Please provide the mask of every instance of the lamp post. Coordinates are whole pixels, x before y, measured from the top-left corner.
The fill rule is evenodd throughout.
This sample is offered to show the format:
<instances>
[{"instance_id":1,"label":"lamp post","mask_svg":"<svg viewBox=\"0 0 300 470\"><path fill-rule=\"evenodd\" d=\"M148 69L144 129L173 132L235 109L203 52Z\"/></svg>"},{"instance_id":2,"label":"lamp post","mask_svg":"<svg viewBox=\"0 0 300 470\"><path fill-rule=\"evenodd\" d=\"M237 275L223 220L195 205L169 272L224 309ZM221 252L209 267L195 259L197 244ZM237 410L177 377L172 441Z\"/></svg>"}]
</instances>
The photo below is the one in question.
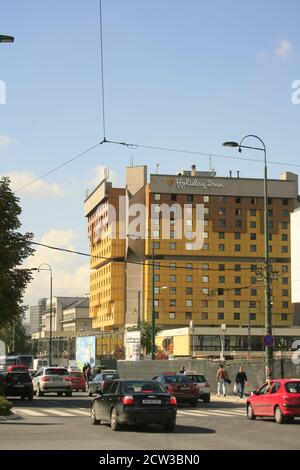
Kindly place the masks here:
<instances>
[{"instance_id":1,"label":"lamp post","mask_svg":"<svg viewBox=\"0 0 300 470\"><path fill-rule=\"evenodd\" d=\"M14 37L10 36L2 35L0 35L0 43L13 43L14 41Z\"/></svg>"},{"instance_id":2,"label":"lamp post","mask_svg":"<svg viewBox=\"0 0 300 470\"><path fill-rule=\"evenodd\" d=\"M155 243L153 239L152 242L152 351L151 349L152 360L155 360L155 301L154 297L155 291L155 276L154 271L155 265L154 267L155 251Z\"/></svg>"},{"instance_id":3,"label":"lamp post","mask_svg":"<svg viewBox=\"0 0 300 470\"><path fill-rule=\"evenodd\" d=\"M265 315L265 335L272 336L272 316L271 293L271 278L269 254L269 243L268 210L268 187L267 164L267 157L266 146L262 139L255 135L247 135L238 143L233 141L222 144L227 147L236 147L241 154L243 148L256 150L264 152L264 279L265 301L264 311ZM273 346L269 346L265 345L265 358L266 378L268 379L273 377ZM249 138L255 138L261 143L262 147L256 147L243 145L243 142Z\"/></svg>"},{"instance_id":4,"label":"lamp post","mask_svg":"<svg viewBox=\"0 0 300 470\"><path fill-rule=\"evenodd\" d=\"M52 364L52 285L53 283L52 270L50 265L46 263L42 263L38 268L31 268L31 271L38 271L45 270L50 272L50 306L49 325L49 366L53 365ZM42 266L47 266L48 268L41 269Z\"/></svg>"}]
</instances>

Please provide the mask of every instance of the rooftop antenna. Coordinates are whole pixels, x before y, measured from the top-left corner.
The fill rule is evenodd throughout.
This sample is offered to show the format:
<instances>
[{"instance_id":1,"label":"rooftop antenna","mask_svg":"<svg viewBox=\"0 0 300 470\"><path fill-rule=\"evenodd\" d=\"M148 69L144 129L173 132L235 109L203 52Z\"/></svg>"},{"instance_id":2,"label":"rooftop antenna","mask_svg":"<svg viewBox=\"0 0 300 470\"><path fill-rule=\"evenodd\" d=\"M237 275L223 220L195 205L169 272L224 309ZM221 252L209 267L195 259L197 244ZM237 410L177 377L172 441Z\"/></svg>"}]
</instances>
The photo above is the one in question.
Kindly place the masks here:
<instances>
[{"instance_id":1,"label":"rooftop antenna","mask_svg":"<svg viewBox=\"0 0 300 470\"><path fill-rule=\"evenodd\" d=\"M209 155L209 170L211 174L215 174L215 170L213 166L212 155Z\"/></svg>"},{"instance_id":2,"label":"rooftop antenna","mask_svg":"<svg viewBox=\"0 0 300 470\"><path fill-rule=\"evenodd\" d=\"M156 174L158 174L159 168L159 163L157 163L156 166Z\"/></svg>"},{"instance_id":3,"label":"rooftop antenna","mask_svg":"<svg viewBox=\"0 0 300 470\"><path fill-rule=\"evenodd\" d=\"M131 155L130 160L130 167L133 167L134 165L133 155L132 157Z\"/></svg>"},{"instance_id":4,"label":"rooftop antenna","mask_svg":"<svg viewBox=\"0 0 300 470\"><path fill-rule=\"evenodd\" d=\"M109 168L106 167L104 170L104 177L107 182L109 179Z\"/></svg>"}]
</instances>

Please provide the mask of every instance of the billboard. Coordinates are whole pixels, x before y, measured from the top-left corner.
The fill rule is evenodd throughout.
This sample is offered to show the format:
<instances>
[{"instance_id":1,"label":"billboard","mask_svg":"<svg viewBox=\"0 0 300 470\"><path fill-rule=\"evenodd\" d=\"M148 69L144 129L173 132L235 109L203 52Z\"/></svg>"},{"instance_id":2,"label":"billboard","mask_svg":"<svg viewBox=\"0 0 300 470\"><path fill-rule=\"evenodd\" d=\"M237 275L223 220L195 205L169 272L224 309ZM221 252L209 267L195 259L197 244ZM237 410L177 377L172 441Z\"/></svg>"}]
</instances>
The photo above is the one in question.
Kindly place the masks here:
<instances>
[{"instance_id":1,"label":"billboard","mask_svg":"<svg viewBox=\"0 0 300 470\"><path fill-rule=\"evenodd\" d=\"M125 336L125 360L130 361L135 361L140 360L140 352L141 346L140 335L140 331L126 331Z\"/></svg>"},{"instance_id":2,"label":"billboard","mask_svg":"<svg viewBox=\"0 0 300 470\"><path fill-rule=\"evenodd\" d=\"M292 303L300 303L300 246L299 242L300 224L300 210L298 209L291 213L291 281Z\"/></svg>"},{"instance_id":3,"label":"billboard","mask_svg":"<svg viewBox=\"0 0 300 470\"><path fill-rule=\"evenodd\" d=\"M84 364L88 363L92 366L95 365L96 349L96 340L95 336L87 336L83 337L76 337L76 364L81 370Z\"/></svg>"}]
</instances>

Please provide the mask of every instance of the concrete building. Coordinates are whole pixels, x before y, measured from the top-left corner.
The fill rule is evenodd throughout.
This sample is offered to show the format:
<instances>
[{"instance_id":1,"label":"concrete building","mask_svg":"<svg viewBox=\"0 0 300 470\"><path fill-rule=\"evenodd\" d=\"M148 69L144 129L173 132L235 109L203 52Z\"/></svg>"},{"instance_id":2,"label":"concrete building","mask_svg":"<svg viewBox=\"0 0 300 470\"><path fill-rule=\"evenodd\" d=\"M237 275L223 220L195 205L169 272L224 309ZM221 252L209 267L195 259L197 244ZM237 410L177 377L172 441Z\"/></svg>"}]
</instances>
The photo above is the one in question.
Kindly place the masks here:
<instances>
[{"instance_id":1,"label":"concrete building","mask_svg":"<svg viewBox=\"0 0 300 470\"><path fill-rule=\"evenodd\" d=\"M30 330L30 334L39 333L42 329L42 316L45 314L46 310L46 298L43 298L39 299L38 304L33 306L30 306L30 324L29 326Z\"/></svg>"},{"instance_id":2,"label":"concrete building","mask_svg":"<svg viewBox=\"0 0 300 470\"><path fill-rule=\"evenodd\" d=\"M264 284L263 280L264 254L264 179L232 177L217 177L214 172L198 172L195 167L177 174L151 174L148 183L146 166L127 167L125 188L112 188L112 184L105 180L86 198L84 206L85 215L88 219L88 229L91 251L90 315L95 329L107 330L135 324L140 320L151 321L154 301L156 323L163 328L187 327L192 319L193 325L220 328L221 323L232 329L250 323L254 328L262 328L264 324ZM294 309L291 300L291 273L290 214L298 205L298 176L292 173L283 173L278 180L268 179L269 254L272 265L272 324L277 327L289 327L293 325ZM196 229L198 206L203 208L202 247L195 250L191 238ZM184 214L184 235L179 234L177 213ZM111 206L115 207L116 224L109 224L109 211L114 212ZM136 221L137 207L146 207L145 214ZM141 238L132 237L133 228L138 228L142 234ZM163 236L166 223L170 231L169 237ZM168 215L161 214L163 203L168 210Z\"/></svg>"},{"instance_id":3,"label":"concrete building","mask_svg":"<svg viewBox=\"0 0 300 470\"><path fill-rule=\"evenodd\" d=\"M86 297L52 297L52 333L53 337L56 333L59 333L63 331L63 324L64 326L63 317L64 308L65 309L79 302L83 302L87 300ZM46 313L42 317L42 330L43 336L48 336L50 329L50 299L47 299L46 304Z\"/></svg>"},{"instance_id":4,"label":"concrete building","mask_svg":"<svg viewBox=\"0 0 300 470\"><path fill-rule=\"evenodd\" d=\"M300 209L296 209L291 215L291 281L292 301L294 305L295 316L294 321L295 325L300 325L300 245L299 241L300 237Z\"/></svg>"},{"instance_id":5,"label":"concrete building","mask_svg":"<svg viewBox=\"0 0 300 470\"><path fill-rule=\"evenodd\" d=\"M90 331L92 327L92 322L89 316L89 300L86 296L86 298L80 298L73 303L67 307L63 309L62 330L64 332L79 332Z\"/></svg>"}]
</instances>

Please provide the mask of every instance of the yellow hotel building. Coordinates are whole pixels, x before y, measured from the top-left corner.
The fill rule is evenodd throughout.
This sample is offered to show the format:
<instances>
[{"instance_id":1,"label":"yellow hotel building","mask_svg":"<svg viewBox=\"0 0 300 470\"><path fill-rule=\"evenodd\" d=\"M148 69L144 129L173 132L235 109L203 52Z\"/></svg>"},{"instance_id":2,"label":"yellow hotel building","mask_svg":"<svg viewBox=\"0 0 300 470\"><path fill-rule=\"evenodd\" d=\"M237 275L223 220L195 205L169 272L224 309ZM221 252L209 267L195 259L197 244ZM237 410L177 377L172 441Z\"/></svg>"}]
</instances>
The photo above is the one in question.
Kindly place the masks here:
<instances>
[{"instance_id":1,"label":"yellow hotel building","mask_svg":"<svg viewBox=\"0 0 300 470\"><path fill-rule=\"evenodd\" d=\"M198 172L195 167L176 175L151 174L148 182L146 165L126 168L126 188L113 188L111 183L105 180L85 199L84 210L87 218L91 255L90 310L93 328L103 331L109 331L136 324L141 320L152 321L152 301L154 300L156 324L164 329L188 326L192 320L194 326L217 327L225 323L230 329L250 323L254 327L259 328L264 326L264 299L263 264L264 258L263 179L242 178L238 176L218 177L213 172ZM298 206L298 176L292 173L283 173L278 180L268 179L269 257L272 264L272 319L274 327L289 327L293 325L294 309L291 299L290 213ZM203 247L193 251L190 237L195 228L195 213L198 206L202 207L204 216L203 229ZM177 211L185 213L185 223L188 229L181 238L177 238L176 212L171 211L171 218L163 218L160 210L162 203L169 207L177 205ZM147 208L139 224L135 223L137 215L136 204ZM112 205L115 209L115 222L112 227L109 222L109 210ZM169 224L170 233L167 239L163 237L163 224ZM132 236L132 228L144 231L145 237ZM154 284L151 282L154 268ZM103 232L99 237L99 226Z\"/></svg>"}]
</instances>

